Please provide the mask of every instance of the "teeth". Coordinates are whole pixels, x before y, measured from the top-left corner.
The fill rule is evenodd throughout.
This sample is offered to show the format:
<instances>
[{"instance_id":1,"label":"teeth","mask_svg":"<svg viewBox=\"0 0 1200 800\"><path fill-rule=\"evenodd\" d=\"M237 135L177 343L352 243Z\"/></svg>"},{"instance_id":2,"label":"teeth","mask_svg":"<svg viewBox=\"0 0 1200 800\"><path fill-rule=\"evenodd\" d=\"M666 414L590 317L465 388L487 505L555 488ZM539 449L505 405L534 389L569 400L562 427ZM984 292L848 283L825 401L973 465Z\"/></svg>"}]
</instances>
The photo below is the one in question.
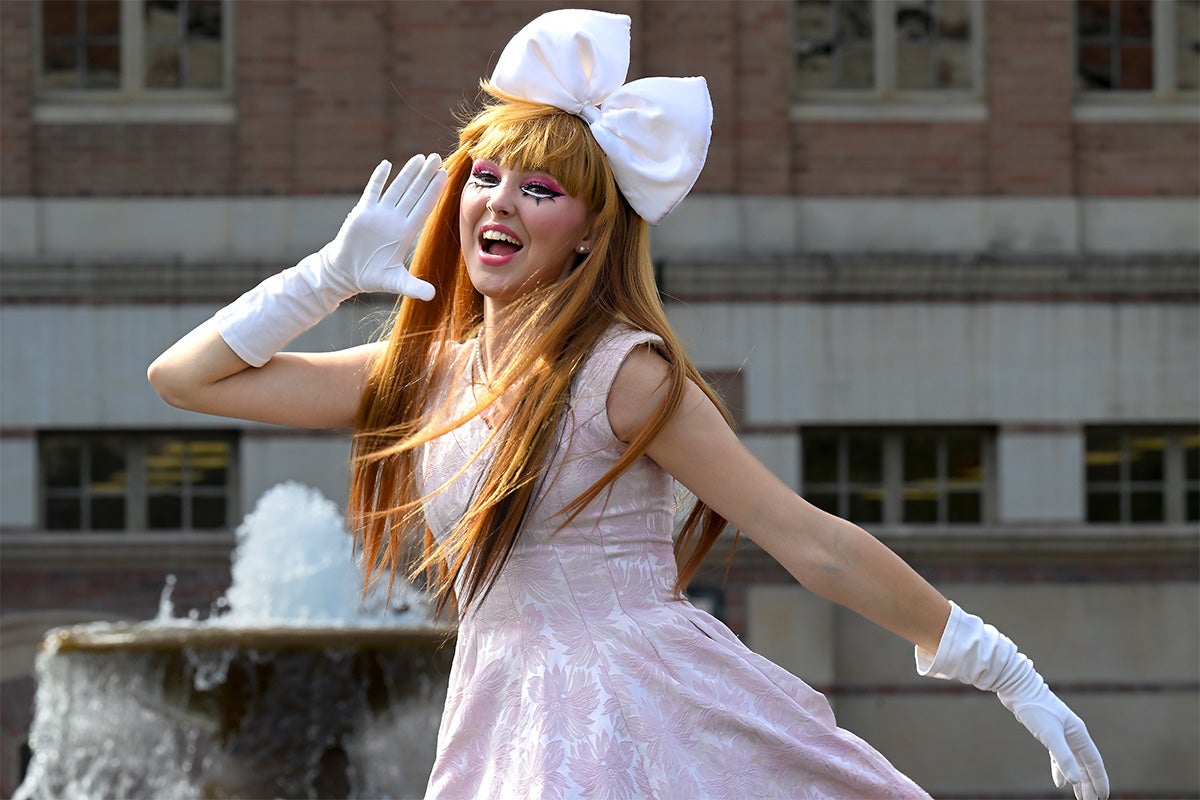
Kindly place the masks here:
<instances>
[{"instance_id":1,"label":"teeth","mask_svg":"<svg viewBox=\"0 0 1200 800\"><path fill-rule=\"evenodd\" d=\"M515 238L497 230L485 230L482 235L482 239L489 241L498 241L510 243L517 246L521 246L521 242Z\"/></svg>"}]
</instances>

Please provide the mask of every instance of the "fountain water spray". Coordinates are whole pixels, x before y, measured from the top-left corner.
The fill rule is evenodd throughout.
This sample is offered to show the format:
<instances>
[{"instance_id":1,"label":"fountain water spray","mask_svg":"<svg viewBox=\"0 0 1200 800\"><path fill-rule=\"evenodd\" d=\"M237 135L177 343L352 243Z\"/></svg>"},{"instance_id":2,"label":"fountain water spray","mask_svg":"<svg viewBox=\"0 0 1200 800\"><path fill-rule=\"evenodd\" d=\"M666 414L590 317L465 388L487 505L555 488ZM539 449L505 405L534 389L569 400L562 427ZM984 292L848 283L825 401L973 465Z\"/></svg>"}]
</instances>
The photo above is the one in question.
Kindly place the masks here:
<instances>
[{"instance_id":1,"label":"fountain water spray","mask_svg":"<svg viewBox=\"0 0 1200 800\"><path fill-rule=\"evenodd\" d=\"M452 650L450 630L429 625L419 593L397 588L404 614L385 607L379 596L362 603L361 574L351 556L351 543L338 508L315 491L290 482L268 490L238 530L231 585L208 620L174 617L169 576L155 621L133 624L98 623L50 631L37 660L36 714L29 741L35 755L15 800L91 800L105 796L135 799L303 797L392 798L420 797L433 759L437 727Z\"/></svg>"}]
</instances>

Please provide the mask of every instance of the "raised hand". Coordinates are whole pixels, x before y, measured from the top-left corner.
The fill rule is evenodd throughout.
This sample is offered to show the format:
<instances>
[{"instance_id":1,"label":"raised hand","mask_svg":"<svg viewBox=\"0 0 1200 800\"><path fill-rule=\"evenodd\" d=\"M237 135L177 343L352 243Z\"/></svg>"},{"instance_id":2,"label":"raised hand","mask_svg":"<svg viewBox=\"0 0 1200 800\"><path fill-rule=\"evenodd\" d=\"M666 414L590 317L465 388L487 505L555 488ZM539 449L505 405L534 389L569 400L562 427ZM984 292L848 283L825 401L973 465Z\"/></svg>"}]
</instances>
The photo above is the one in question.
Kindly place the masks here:
<instances>
[{"instance_id":1,"label":"raised hand","mask_svg":"<svg viewBox=\"0 0 1200 800\"><path fill-rule=\"evenodd\" d=\"M437 154L427 156L417 155L408 161L389 185L387 181L391 171L391 163L385 159L374 170L358 202L348 214L335 239L319 251L321 275L317 282L340 295L339 300L363 292L387 292L429 301L436 291L431 284L410 275L404 266L404 260L448 180Z\"/></svg>"}]
</instances>

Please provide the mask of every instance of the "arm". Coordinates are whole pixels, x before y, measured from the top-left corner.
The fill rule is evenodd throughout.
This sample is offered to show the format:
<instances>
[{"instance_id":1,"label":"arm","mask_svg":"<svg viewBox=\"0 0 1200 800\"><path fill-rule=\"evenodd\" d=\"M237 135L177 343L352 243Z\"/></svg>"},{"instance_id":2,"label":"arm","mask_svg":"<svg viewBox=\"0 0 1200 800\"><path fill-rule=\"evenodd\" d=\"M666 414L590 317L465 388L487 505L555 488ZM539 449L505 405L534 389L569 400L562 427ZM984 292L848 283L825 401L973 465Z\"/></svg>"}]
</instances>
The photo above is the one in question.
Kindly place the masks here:
<instances>
[{"instance_id":1,"label":"arm","mask_svg":"<svg viewBox=\"0 0 1200 800\"><path fill-rule=\"evenodd\" d=\"M950 613L950 603L895 554L858 526L822 511L796 495L746 449L701 389L689 383L680 408L648 450L648 456L778 561L805 587L824 598L845 606L924 649L935 650ZM609 418L618 437L628 440L663 401L666 364L646 348L637 348L621 367L608 400Z\"/></svg>"},{"instance_id":2,"label":"arm","mask_svg":"<svg viewBox=\"0 0 1200 800\"><path fill-rule=\"evenodd\" d=\"M376 343L329 353L278 353L263 366L255 370L233 352L210 319L191 332L156 359L148 368L148 379L163 399L173 406L197 412L282 425L313 428L352 427L360 398L375 358L381 355L387 343Z\"/></svg>"},{"instance_id":3,"label":"arm","mask_svg":"<svg viewBox=\"0 0 1200 800\"><path fill-rule=\"evenodd\" d=\"M1047 686L1030 661L1000 632L947 600L888 549L857 526L819 510L798 497L746 450L702 391L689 382L681 405L647 451L648 456L775 558L801 583L817 594L849 608L915 644L918 674L953 678L993 693L1049 751L1053 781L1061 787L1071 784L1078 800L1107 799L1110 785L1100 754L1082 721ZM617 436L628 442L659 408L666 394L667 363L647 348L637 348L621 366L608 399L609 419Z\"/></svg>"}]
</instances>

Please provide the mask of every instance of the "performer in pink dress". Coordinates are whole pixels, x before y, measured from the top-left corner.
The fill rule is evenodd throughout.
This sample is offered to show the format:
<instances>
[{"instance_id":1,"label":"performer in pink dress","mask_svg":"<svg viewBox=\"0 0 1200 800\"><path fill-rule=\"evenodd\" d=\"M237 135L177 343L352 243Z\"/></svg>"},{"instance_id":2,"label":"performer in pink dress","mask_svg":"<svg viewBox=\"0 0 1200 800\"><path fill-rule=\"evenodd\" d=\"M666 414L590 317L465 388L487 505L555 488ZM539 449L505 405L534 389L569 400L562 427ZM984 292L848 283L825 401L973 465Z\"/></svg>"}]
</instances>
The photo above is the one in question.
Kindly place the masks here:
<instances>
[{"instance_id":1,"label":"performer in pink dress","mask_svg":"<svg viewBox=\"0 0 1200 800\"><path fill-rule=\"evenodd\" d=\"M865 530L808 505L748 453L668 325L654 285L647 233L690 192L706 157L713 111L703 78L652 78L628 83L629 17L590 11L560 9L535 19L507 45L484 89L490 100L460 131L459 147L449 158L414 156L389 184L391 165L383 161L331 244L254 288L173 346L150 367L150 380L166 400L186 409L288 425L355 428L350 509L370 580L400 573L425 576L441 607L457 611L458 640L427 798L923 798L929 796L864 741L837 726L826 699L799 679L749 650L722 623L688 603L682 589L728 522L748 536L817 594L846 606L915 644L918 672L991 690L1050 752L1053 780L1082 798L1107 798L1108 782L1100 755L1080 719L1055 696L1010 639L947 600ZM286 344L355 293L383 291L402 295L387 340L331 354L283 353ZM676 480L697 498L682 532L673 535Z\"/></svg>"}]
</instances>

